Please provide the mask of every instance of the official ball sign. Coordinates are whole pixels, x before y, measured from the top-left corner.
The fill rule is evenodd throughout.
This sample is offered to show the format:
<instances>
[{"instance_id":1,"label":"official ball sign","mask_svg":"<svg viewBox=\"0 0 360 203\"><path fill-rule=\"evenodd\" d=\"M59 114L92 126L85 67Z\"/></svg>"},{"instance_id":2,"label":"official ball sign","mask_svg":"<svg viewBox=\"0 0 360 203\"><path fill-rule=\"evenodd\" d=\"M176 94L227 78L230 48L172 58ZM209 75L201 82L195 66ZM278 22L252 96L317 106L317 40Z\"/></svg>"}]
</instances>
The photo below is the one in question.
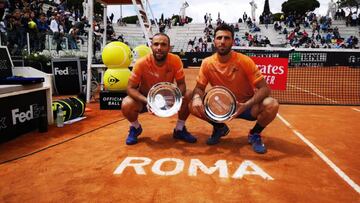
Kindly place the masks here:
<instances>
[{"instance_id":1,"label":"official ball sign","mask_svg":"<svg viewBox=\"0 0 360 203\"><path fill-rule=\"evenodd\" d=\"M100 109L103 110L121 110L121 105L123 100L127 95L127 93L126 92L114 91L101 91L100 94Z\"/></svg>"},{"instance_id":2,"label":"official ball sign","mask_svg":"<svg viewBox=\"0 0 360 203\"><path fill-rule=\"evenodd\" d=\"M269 86L272 90L286 90L287 77L288 71L288 59L286 58L269 58L251 57L254 61L257 66L260 70L260 71L264 76L265 80Z\"/></svg>"}]
</instances>

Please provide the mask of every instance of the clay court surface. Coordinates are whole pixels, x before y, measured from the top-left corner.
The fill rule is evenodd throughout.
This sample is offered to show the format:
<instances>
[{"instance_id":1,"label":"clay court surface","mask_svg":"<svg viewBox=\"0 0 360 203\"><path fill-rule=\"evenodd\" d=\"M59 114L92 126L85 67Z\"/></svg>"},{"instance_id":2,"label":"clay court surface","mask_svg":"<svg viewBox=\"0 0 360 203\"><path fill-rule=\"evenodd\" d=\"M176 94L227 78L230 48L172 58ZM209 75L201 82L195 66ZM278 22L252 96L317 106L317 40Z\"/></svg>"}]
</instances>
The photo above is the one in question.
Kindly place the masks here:
<instances>
[{"instance_id":1,"label":"clay court surface","mask_svg":"<svg viewBox=\"0 0 360 203\"><path fill-rule=\"evenodd\" d=\"M268 148L268 153L261 155L254 153L247 143L247 133L254 123L242 120L235 120L228 122L231 131L218 145L208 146L204 143L213 130L210 125L192 116L187 121L186 125L189 131L199 139L194 145L172 139L172 131L176 123L176 117L161 118L145 113L139 117L143 130L138 144L131 146L124 145L128 130L128 124L119 110L99 110L99 103L93 102L87 105L92 110L85 113L87 118L79 122L59 128L50 125L47 133L28 133L8 142L0 144L0 202L7 202L317 202L360 202L360 124L360 106L281 105L278 117L263 132L264 141ZM185 69L189 88L193 87L198 69Z\"/></svg>"}]
</instances>

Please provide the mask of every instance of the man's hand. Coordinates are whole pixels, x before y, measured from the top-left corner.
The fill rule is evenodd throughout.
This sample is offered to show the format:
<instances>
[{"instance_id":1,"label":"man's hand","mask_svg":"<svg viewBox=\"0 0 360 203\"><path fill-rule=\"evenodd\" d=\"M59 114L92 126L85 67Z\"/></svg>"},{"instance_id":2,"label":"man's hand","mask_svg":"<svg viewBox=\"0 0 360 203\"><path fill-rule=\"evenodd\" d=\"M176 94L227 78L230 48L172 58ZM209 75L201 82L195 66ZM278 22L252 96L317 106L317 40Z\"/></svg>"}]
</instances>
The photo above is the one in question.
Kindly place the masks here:
<instances>
[{"instance_id":1,"label":"man's hand","mask_svg":"<svg viewBox=\"0 0 360 203\"><path fill-rule=\"evenodd\" d=\"M230 117L230 120L234 119L235 118L236 118L248 108L249 108L248 104L247 106L246 103L241 103L237 101L236 102L236 110L234 114Z\"/></svg>"},{"instance_id":2,"label":"man's hand","mask_svg":"<svg viewBox=\"0 0 360 203\"><path fill-rule=\"evenodd\" d=\"M192 100L192 104L193 108L195 114L201 116L201 117L205 118L205 115L203 102L200 96L199 95L195 95Z\"/></svg>"},{"instance_id":3,"label":"man's hand","mask_svg":"<svg viewBox=\"0 0 360 203\"><path fill-rule=\"evenodd\" d=\"M147 111L148 109L149 114L154 115L154 113L152 109L148 103L146 105Z\"/></svg>"}]
</instances>

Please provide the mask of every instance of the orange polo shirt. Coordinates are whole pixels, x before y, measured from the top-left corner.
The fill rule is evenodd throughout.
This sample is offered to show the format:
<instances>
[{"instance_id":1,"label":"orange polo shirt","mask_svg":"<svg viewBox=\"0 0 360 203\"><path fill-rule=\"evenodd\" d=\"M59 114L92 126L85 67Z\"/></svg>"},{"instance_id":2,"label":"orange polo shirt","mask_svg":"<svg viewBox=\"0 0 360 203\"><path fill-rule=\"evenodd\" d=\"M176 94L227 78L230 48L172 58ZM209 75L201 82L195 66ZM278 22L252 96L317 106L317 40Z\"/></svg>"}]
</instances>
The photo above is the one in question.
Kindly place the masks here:
<instances>
[{"instance_id":1,"label":"orange polo shirt","mask_svg":"<svg viewBox=\"0 0 360 203\"><path fill-rule=\"evenodd\" d=\"M243 54L231 51L231 56L230 60L225 63L220 63L217 57L217 53L203 60L200 69L199 74L197 77L197 82L201 84L206 86L209 82L211 86L223 86L227 88L233 92L239 102L244 102L251 98L254 94L254 88L257 82L264 78L251 58Z\"/></svg>"},{"instance_id":2,"label":"orange polo shirt","mask_svg":"<svg viewBox=\"0 0 360 203\"><path fill-rule=\"evenodd\" d=\"M147 95L151 87L157 83L162 82L169 82L173 83L175 79L176 80L184 79L185 75L183 69L183 65L180 57L174 54L168 53L165 64L161 66L156 66L155 60L152 54L148 54L148 55L144 57L139 59L135 64L129 79L132 82L139 85L139 90L143 95Z\"/></svg>"}]
</instances>

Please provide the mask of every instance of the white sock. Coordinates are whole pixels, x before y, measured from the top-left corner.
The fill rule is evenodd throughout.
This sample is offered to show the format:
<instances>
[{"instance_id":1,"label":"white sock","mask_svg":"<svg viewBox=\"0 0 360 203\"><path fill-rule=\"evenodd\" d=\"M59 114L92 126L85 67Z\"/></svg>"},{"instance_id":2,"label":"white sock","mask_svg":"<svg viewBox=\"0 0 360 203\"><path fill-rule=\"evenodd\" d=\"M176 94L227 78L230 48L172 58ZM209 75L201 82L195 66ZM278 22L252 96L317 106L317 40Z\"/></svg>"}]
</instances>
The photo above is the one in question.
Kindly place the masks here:
<instances>
[{"instance_id":1,"label":"white sock","mask_svg":"<svg viewBox=\"0 0 360 203\"><path fill-rule=\"evenodd\" d=\"M138 120L137 120L133 122L131 122L131 126L135 127L137 130L140 126L140 124Z\"/></svg>"},{"instance_id":2,"label":"white sock","mask_svg":"<svg viewBox=\"0 0 360 203\"><path fill-rule=\"evenodd\" d=\"M183 120L178 120L176 126L175 130L176 129L178 131L184 130L183 129L183 128L185 125L185 121Z\"/></svg>"}]
</instances>

